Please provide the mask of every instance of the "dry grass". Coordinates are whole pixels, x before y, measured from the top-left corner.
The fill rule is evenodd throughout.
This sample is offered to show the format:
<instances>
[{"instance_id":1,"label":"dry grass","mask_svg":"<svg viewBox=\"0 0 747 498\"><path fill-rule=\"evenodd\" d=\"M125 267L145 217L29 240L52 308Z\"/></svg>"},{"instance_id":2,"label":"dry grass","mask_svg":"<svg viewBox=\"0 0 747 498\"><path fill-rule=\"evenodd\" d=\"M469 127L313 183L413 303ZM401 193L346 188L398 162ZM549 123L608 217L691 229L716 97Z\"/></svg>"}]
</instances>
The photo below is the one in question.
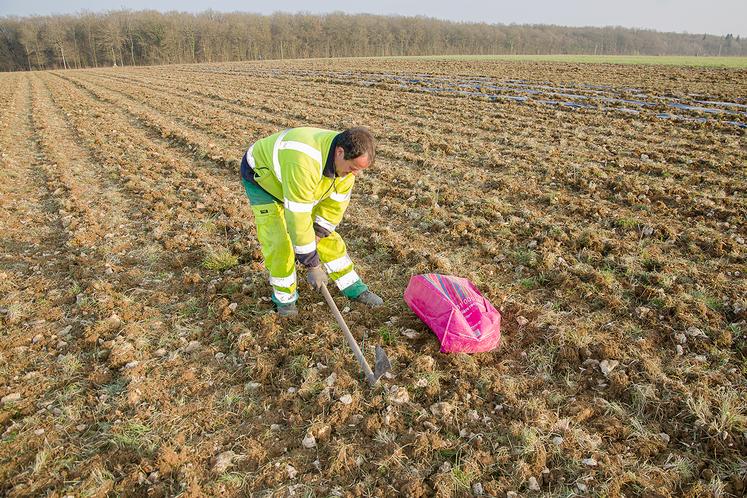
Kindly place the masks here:
<instances>
[{"instance_id":1,"label":"dry grass","mask_svg":"<svg viewBox=\"0 0 747 498\"><path fill-rule=\"evenodd\" d=\"M745 120L729 105L746 94L744 69L725 69L436 60L381 59L266 62L0 75L0 156L3 251L0 270L2 396L13 395L0 409L0 494L24 496L133 494L215 496L354 495L468 496L481 486L487 496L529 495L532 481L548 496L739 496L745 480L745 266L744 129L728 121ZM300 282L300 320L284 323L274 314L251 213L237 179L238 157L251 141L289 127L307 125L336 129L361 124L371 127L379 142L378 164L359 181L340 231L365 283L386 298L386 306L372 311L334 295L370 360L374 343L384 344L395 365L394 377L369 390L322 299ZM503 313L501 348L487 355L443 355L434 337L400 300L410 274L435 271L468 276ZM716 107L719 113L676 107L672 103ZM318 439L313 449L301 444L308 432Z\"/></svg>"}]
</instances>

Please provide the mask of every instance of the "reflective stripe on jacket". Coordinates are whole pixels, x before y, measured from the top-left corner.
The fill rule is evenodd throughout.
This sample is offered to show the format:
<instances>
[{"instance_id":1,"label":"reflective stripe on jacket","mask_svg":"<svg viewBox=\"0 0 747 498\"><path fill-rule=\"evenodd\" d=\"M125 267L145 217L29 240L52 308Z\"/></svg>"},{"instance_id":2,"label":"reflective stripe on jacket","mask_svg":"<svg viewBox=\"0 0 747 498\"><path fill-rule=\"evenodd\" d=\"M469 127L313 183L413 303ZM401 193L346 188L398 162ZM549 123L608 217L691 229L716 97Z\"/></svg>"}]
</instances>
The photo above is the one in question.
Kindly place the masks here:
<instances>
[{"instance_id":1,"label":"reflective stripe on jacket","mask_svg":"<svg viewBox=\"0 0 747 498\"><path fill-rule=\"evenodd\" d=\"M242 176L261 187L283 204L288 231L297 260L308 267L320 264L316 248L316 236L325 237L335 230L341 220L349 202L355 178L351 173L343 177L336 177L334 167L334 140L338 132L316 128L305 127L285 130L258 141L247 151L245 158L253 173L242 171Z\"/></svg>"}]
</instances>

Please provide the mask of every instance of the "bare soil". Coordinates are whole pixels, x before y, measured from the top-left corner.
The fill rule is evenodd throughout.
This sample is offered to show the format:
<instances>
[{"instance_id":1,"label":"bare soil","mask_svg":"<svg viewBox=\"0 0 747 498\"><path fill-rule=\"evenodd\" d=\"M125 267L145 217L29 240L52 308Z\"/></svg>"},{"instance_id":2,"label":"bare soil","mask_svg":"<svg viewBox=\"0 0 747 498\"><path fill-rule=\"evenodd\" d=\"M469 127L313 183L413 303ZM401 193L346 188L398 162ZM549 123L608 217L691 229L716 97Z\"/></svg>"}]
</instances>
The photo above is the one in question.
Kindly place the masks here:
<instances>
[{"instance_id":1,"label":"bare soil","mask_svg":"<svg viewBox=\"0 0 747 498\"><path fill-rule=\"evenodd\" d=\"M482 494L493 496L744 496L747 476L747 280L747 70L518 62L343 59L0 74L0 494L8 496L466 496ZM251 214L237 172L242 153L253 141L284 128L306 125L336 129L367 125L380 141L376 165L360 179L340 231L364 281L386 299L385 307L371 310L336 296L345 317L371 359L375 344L383 344L394 364L393 376L370 390L322 298L302 284L299 321L282 322L274 315ZM451 273L471 279L503 314L503 344L495 352L473 355L441 355L437 340L404 304L401 296L411 275L425 272Z\"/></svg>"}]
</instances>

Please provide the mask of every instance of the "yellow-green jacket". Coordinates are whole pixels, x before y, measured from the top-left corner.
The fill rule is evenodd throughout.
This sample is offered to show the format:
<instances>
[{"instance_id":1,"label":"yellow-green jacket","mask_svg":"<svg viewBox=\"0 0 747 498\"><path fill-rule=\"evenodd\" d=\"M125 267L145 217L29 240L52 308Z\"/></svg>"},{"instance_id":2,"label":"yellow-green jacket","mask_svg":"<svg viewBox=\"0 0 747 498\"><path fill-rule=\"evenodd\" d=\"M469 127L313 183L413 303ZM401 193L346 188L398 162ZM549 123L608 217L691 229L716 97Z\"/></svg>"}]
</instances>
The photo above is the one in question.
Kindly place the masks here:
<instances>
[{"instance_id":1,"label":"yellow-green jacket","mask_svg":"<svg viewBox=\"0 0 747 498\"><path fill-rule=\"evenodd\" d=\"M285 130L258 141L251 146L246 154L247 167L242 167L241 176L248 181L256 184L283 203L287 228L297 260L306 266L315 266L320 263L316 248L316 236L325 237L336 229L348 205L355 178L351 173L342 178L335 175L334 155L336 131L306 127Z\"/></svg>"}]
</instances>

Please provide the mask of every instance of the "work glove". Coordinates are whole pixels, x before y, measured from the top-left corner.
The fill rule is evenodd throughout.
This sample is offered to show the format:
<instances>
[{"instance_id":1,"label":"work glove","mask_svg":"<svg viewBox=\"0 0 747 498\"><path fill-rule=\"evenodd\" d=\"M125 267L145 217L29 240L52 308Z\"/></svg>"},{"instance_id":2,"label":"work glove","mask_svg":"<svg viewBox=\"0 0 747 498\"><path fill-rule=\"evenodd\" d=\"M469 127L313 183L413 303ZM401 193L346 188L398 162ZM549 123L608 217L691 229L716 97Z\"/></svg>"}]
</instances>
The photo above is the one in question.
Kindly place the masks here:
<instances>
[{"instance_id":1,"label":"work glove","mask_svg":"<svg viewBox=\"0 0 747 498\"><path fill-rule=\"evenodd\" d=\"M313 289L319 291L322 287L328 283L328 275L324 270L321 265L307 268L307 281Z\"/></svg>"}]
</instances>

